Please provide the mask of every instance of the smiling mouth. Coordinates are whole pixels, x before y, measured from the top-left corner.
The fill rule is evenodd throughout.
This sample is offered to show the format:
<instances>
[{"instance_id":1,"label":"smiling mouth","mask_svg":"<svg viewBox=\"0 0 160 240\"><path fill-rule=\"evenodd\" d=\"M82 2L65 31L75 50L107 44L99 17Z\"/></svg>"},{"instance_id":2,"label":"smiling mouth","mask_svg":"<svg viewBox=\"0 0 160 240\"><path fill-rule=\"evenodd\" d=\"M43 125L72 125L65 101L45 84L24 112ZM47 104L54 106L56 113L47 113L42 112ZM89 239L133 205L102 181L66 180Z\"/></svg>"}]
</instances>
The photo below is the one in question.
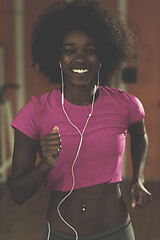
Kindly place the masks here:
<instances>
[{"instance_id":1,"label":"smiling mouth","mask_svg":"<svg viewBox=\"0 0 160 240\"><path fill-rule=\"evenodd\" d=\"M81 74L87 73L89 70L90 69L72 69L72 72L76 73Z\"/></svg>"}]
</instances>

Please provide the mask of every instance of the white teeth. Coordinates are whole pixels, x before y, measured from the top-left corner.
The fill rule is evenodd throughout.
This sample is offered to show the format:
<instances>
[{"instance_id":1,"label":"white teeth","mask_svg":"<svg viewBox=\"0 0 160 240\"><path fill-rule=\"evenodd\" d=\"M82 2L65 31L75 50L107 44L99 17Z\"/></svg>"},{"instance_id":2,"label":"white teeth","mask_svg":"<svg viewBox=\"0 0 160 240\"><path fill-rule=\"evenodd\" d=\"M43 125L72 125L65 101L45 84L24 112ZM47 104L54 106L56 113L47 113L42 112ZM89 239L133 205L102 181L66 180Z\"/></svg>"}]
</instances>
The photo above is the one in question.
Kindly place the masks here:
<instances>
[{"instance_id":1,"label":"white teeth","mask_svg":"<svg viewBox=\"0 0 160 240\"><path fill-rule=\"evenodd\" d=\"M88 69L73 69L72 71L75 73L79 73L80 74L88 72Z\"/></svg>"}]
</instances>

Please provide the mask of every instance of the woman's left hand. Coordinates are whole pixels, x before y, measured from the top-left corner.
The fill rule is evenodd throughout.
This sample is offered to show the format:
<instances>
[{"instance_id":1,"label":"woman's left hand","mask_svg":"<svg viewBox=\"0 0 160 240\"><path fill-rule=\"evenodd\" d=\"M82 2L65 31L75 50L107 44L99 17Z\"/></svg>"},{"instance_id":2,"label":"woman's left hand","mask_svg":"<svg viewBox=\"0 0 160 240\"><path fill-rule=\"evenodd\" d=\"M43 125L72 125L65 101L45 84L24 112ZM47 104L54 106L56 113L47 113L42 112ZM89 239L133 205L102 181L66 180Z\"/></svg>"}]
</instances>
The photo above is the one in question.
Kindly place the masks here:
<instances>
[{"instance_id":1,"label":"woman's left hand","mask_svg":"<svg viewBox=\"0 0 160 240\"><path fill-rule=\"evenodd\" d=\"M133 208L137 206L137 207L142 208L146 206L152 199L152 195L151 194L144 186L142 182L137 182L133 183L133 181L130 186L129 193L130 201L132 209Z\"/></svg>"}]
</instances>

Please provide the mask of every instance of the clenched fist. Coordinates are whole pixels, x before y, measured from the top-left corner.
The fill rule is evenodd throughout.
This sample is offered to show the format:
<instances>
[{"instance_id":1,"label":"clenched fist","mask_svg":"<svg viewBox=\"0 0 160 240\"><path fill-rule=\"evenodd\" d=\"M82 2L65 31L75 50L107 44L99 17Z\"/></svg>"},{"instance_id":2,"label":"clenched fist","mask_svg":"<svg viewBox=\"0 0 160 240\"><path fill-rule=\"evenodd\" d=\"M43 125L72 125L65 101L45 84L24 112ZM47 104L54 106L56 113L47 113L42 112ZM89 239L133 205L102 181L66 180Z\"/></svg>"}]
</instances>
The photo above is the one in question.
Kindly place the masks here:
<instances>
[{"instance_id":1,"label":"clenched fist","mask_svg":"<svg viewBox=\"0 0 160 240\"><path fill-rule=\"evenodd\" d=\"M41 152L42 155L42 159L46 167L53 168L56 164L56 160L59 155L59 153L61 149L61 141L59 133L59 128L57 126L53 126L55 127L53 128L51 134L49 134L45 136L43 136L40 142Z\"/></svg>"},{"instance_id":2,"label":"clenched fist","mask_svg":"<svg viewBox=\"0 0 160 240\"><path fill-rule=\"evenodd\" d=\"M146 206L152 199L152 196L150 192L144 187L143 183L139 182L134 182L136 183L132 183L129 190L129 194L131 205L132 208L137 207L142 208Z\"/></svg>"}]
</instances>

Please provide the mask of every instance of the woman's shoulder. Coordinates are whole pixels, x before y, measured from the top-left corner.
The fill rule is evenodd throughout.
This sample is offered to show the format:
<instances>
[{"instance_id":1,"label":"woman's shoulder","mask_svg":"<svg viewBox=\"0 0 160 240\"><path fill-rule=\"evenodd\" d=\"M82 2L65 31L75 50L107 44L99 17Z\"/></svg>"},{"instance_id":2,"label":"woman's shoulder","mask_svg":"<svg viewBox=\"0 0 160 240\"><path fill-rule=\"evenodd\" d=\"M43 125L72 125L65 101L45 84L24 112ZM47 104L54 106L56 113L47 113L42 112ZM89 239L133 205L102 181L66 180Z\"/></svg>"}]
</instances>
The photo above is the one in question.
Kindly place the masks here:
<instances>
[{"instance_id":1,"label":"woman's shoulder","mask_svg":"<svg viewBox=\"0 0 160 240\"><path fill-rule=\"evenodd\" d=\"M107 86L105 86L101 87L101 88L104 96L106 94L108 95L114 99L119 101L121 100L125 102L125 103L132 102L136 102L140 100L135 96L123 90L114 88L111 88Z\"/></svg>"},{"instance_id":2,"label":"woman's shoulder","mask_svg":"<svg viewBox=\"0 0 160 240\"><path fill-rule=\"evenodd\" d=\"M107 87L103 87L102 89L103 92L108 94L110 98L110 101L115 102L120 106L120 105L128 111L129 115L129 122L130 124L135 123L142 120L144 118L145 114L144 108L140 100L135 96L131 94L126 92L126 91L119 89L111 88Z\"/></svg>"},{"instance_id":3,"label":"woman's shoulder","mask_svg":"<svg viewBox=\"0 0 160 240\"><path fill-rule=\"evenodd\" d=\"M38 140L39 138L40 121L43 115L47 115L48 112L52 112L49 110L51 110L50 106L52 106L51 103L55 100L53 100L56 95L57 90L55 89L42 95L38 97L32 96L25 106L23 106L11 124L11 126L18 129L25 134L35 140Z\"/></svg>"},{"instance_id":4,"label":"woman's shoulder","mask_svg":"<svg viewBox=\"0 0 160 240\"><path fill-rule=\"evenodd\" d=\"M133 96L127 92L123 90L110 87L109 87L105 85L106 86L101 86L102 91L114 96L114 95L117 96L121 97L122 98Z\"/></svg>"},{"instance_id":5,"label":"woman's shoulder","mask_svg":"<svg viewBox=\"0 0 160 240\"><path fill-rule=\"evenodd\" d=\"M51 101L53 104L53 101L58 99L58 89L54 89L37 97L35 96L31 96L29 100L26 105L28 105L29 106L37 109L40 108L45 105L49 104Z\"/></svg>"},{"instance_id":6,"label":"woman's shoulder","mask_svg":"<svg viewBox=\"0 0 160 240\"><path fill-rule=\"evenodd\" d=\"M36 101L42 103L47 101L51 98L56 98L58 93L58 88L56 88L50 91L40 95L41 96L31 96L31 100L34 101Z\"/></svg>"}]
</instances>

